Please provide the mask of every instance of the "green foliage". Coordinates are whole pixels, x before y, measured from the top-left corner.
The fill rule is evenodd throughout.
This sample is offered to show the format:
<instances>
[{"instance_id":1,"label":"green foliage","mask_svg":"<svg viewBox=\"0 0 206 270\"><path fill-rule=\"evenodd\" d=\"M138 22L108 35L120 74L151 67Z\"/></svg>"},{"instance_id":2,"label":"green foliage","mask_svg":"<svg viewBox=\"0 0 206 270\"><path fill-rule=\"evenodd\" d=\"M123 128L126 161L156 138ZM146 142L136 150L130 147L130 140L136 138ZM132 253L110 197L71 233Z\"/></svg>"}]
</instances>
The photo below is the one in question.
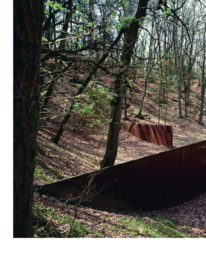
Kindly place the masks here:
<instances>
[{"instance_id":1,"label":"green foliage","mask_svg":"<svg viewBox=\"0 0 206 270\"><path fill-rule=\"evenodd\" d=\"M78 11L82 10L81 9L81 4L78 4L76 8L77 8Z\"/></svg>"},{"instance_id":2,"label":"green foliage","mask_svg":"<svg viewBox=\"0 0 206 270\"><path fill-rule=\"evenodd\" d=\"M33 227L34 237L59 237L85 237L90 231L83 225L78 222L73 220L74 218L70 215L67 214L62 217L60 212L56 211L55 211L50 208L45 207L43 204L39 204L35 203L34 205L33 203L33 212L34 218ZM70 228L72 224L73 226L70 233ZM61 228L63 227L64 229Z\"/></svg>"},{"instance_id":3,"label":"green foliage","mask_svg":"<svg viewBox=\"0 0 206 270\"><path fill-rule=\"evenodd\" d=\"M49 42L47 41L49 40L44 37L42 37L42 41L45 43Z\"/></svg>"},{"instance_id":4,"label":"green foliage","mask_svg":"<svg viewBox=\"0 0 206 270\"><path fill-rule=\"evenodd\" d=\"M162 9L163 7L163 12L162 13L164 16L173 15L172 11L171 13L171 8L167 8L167 10L163 4Z\"/></svg>"},{"instance_id":5,"label":"green foliage","mask_svg":"<svg viewBox=\"0 0 206 270\"><path fill-rule=\"evenodd\" d=\"M50 112L52 111L47 108L43 108L43 110L49 112L47 113L52 113Z\"/></svg>"},{"instance_id":6,"label":"green foliage","mask_svg":"<svg viewBox=\"0 0 206 270\"><path fill-rule=\"evenodd\" d=\"M48 1L43 5L48 6L52 7L54 10L64 10L64 9L61 5L60 3L53 3L52 1Z\"/></svg>"},{"instance_id":7,"label":"green foliage","mask_svg":"<svg viewBox=\"0 0 206 270\"><path fill-rule=\"evenodd\" d=\"M136 17L134 16L130 16L132 17L125 17L121 19L120 18L120 22L117 26L118 29L122 28L126 23L130 23L136 19Z\"/></svg>"},{"instance_id":8,"label":"green foliage","mask_svg":"<svg viewBox=\"0 0 206 270\"><path fill-rule=\"evenodd\" d=\"M126 0L123 0L121 1L123 5L127 8L128 8L128 5Z\"/></svg>"},{"instance_id":9,"label":"green foliage","mask_svg":"<svg viewBox=\"0 0 206 270\"><path fill-rule=\"evenodd\" d=\"M105 124L100 121L102 120L97 120L97 122L89 123L91 124L85 124L90 127L94 127L96 125Z\"/></svg>"},{"instance_id":10,"label":"green foliage","mask_svg":"<svg viewBox=\"0 0 206 270\"><path fill-rule=\"evenodd\" d=\"M77 99L75 103L73 106L73 107L74 110L78 110L79 108L80 103L77 102Z\"/></svg>"},{"instance_id":11,"label":"green foliage","mask_svg":"<svg viewBox=\"0 0 206 270\"><path fill-rule=\"evenodd\" d=\"M129 81L132 86L136 87L136 82L135 84L131 78Z\"/></svg>"},{"instance_id":12,"label":"green foliage","mask_svg":"<svg viewBox=\"0 0 206 270\"><path fill-rule=\"evenodd\" d=\"M36 167L34 173L34 177L38 179L42 179L48 182L53 182L53 179L50 177L44 174L44 173L40 168Z\"/></svg>"},{"instance_id":13,"label":"green foliage","mask_svg":"<svg viewBox=\"0 0 206 270\"><path fill-rule=\"evenodd\" d=\"M75 111L83 114L87 114L91 116L97 117L102 115L102 119L104 115L108 110L109 101L110 101L114 98L113 94L109 92L109 88L103 86L99 80L95 79L89 83L87 89L84 94L83 94L76 96L75 103L73 107ZM98 120L96 121L91 124L87 125L91 127L98 124L103 124L104 121ZM80 83L79 85L78 83L78 87L81 87Z\"/></svg>"},{"instance_id":14,"label":"green foliage","mask_svg":"<svg viewBox=\"0 0 206 270\"><path fill-rule=\"evenodd\" d=\"M82 46L80 42L75 41L75 43L79 46L77 47L82 48Z\"/></svg>"},{"instance_id":15,"label":"green foliage","mask_svg":"<svg viewBox=\"0 0 206 270\"><path fill-rule=\"evenodd\" d=\"M175 229L175 226L179 223L175 220L166 219L157 217L148 218L146 217L142 217L138 219L133 219L129 218L125 217L127 218L121 218L119 221L124 224L125 224L124 229L123 228L123 226L119 226L119 228L126 231L131 235L134 237L139 236L140 234L150 238L183 238L188 237L188 235L184 233L182 233Z\"/></svg>"}]
</instances>

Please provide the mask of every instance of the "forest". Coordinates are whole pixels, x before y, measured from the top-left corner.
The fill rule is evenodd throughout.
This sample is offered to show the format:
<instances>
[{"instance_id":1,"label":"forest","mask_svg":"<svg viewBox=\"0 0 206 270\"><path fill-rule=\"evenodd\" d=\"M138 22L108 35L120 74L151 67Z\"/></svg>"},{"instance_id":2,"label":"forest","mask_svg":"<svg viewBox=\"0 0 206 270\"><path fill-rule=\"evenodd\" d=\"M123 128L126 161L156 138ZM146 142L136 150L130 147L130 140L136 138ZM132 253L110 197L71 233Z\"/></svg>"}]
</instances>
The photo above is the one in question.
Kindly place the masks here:
<instances>
[{"instance_id":1,"label":"forest","mask_svg":"<svg viewBox=\"0 0 206 270\"><path fill-rule=\"evenodd\" d=\"M51 1L35 0L14 0L14 160L14 226L14 237L59 238L206 238L206 192L202 193L188 201L171 207L152 211L107 209L101 209L81 204L95 194L89 185L91 195L82 195L76 204L39 192L42 186L123 163L172 150L162 145L157 145L137 138L128 132L125 126L131 124L171 126L173 149L195 144L206 140L206 102L205 98L206 78L206 0L200 0L117 0L55 0Z\"/></svg>"}]
</instances>

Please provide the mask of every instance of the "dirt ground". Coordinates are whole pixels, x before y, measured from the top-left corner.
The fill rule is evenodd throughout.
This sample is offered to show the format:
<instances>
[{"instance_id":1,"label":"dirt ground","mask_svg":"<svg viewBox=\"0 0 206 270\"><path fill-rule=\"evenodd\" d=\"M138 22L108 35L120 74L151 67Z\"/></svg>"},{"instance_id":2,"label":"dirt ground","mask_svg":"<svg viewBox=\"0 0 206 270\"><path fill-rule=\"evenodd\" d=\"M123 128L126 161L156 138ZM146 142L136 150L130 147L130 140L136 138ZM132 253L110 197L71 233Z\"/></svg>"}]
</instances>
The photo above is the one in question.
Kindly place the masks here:
<instances>
[{"instance_id":1,"label":"dirt ground","mask_svg":"<svg viewBox=\"0 0 206 270\"><path fill-rule=\"evenodd\" d=\"M91 172L99 168L99 164L104 155L105 151L107 136L107 127L94 128L90 129L85 126L76 129L73 124L68 124L57 147L51 140L55 134L62 118L51 121L43 122L39 132L38 139L37 168L40 172L35 175L34 185L39 185L48 184L48 178L51 177L53 182L76 175ZM104 225L112 222L119 226L118 220L124 217L132 218L142 216L149 218L153 216L177 220L180 225L177 225L180 231L185 230L185 226L191 227L188 232L191 237L206 237L206 193L203 193L185 203L169 208L156 211L136 213L128 211L124 212L118 211L114 212L95 209L88 207L80 207L77 218L80 223L99 231L106 237L130 237L127 233L120 235L107 231ZM188 113L189 117L178 118L178 111L177 92L169 92L168 97L168 105L161 106L161 115L159 124L165 124L173 127L173 147L179 147L206 140L206 126L198 124L200 101L200 89L197 85L197 81L193 81L191 88L190 103L188 107ZM169 150L168 148L143 141L130 134L122 128L120 131L118 152L115 164L119 164ZM130 120L135 123L146 124L158 124L158 112L159 108L155 102L154 84L149 84L148 91L143 108L143 115L146 119L142 120L134 117L138 112L140 101L143 94L144 82L140 77L137 81L138 91L133 97L132 103L127 112ZM70 210L65 210L64 205L52 198L43 198L37 193L35 193L35 201L41 201L53 207L58 207L63 211L68 211L72 214L73 208L71 205ZM106 76L101 80L106 87L111 81ZM56 110L63 110L63 107L56 108L51 101L51 107L54 106ZM206 123L206 113L204 110L203 123ZM184 100L182 99L183 117L184 115ZM64 94L63 97L67 98L68 94Z\"/></svg>"}]
</instances>

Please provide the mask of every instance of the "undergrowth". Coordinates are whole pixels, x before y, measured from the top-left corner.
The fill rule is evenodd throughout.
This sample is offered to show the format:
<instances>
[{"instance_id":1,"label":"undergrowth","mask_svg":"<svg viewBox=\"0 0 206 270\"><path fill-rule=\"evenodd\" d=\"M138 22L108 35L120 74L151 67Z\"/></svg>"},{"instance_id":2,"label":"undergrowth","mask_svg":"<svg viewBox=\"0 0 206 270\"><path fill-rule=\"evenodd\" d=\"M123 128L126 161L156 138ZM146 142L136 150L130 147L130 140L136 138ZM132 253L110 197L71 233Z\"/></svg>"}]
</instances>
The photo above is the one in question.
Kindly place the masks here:
<instances>
[{"instance_id":1,"label":"undergrowth","mask_svg":"<svg viewBox=\"0 0 206 270\"><path fill-rule=\"evenodd\" d=\"M34 237L46 238L51 237L59 238L70 237L85 237L90 231L84 226L78 222L73 220L73 216L66 214L62 215L60 211L57 211L53 209L46 207L42 204L34 203L33 208L33 224L32 228L33 228ZM72 226L73 224L72 229L71 228L71 224Z\"/></svg>"},{"instance_id":2,"label":"undergrowth","mask_svg":"<svg viewBox=\"0 0 206 270\"><path fill-rule=\"evenodd\" d=\"M91 238L92 237L104 238L104 234L100 231L95 231L91 229L86 228L84 225L79 223L72 215L66 214L56 209L47 207L41 203L33 203L33 229L34 237L37 238L86 238L89 234ZM184 232L178 231L178 225L181 225L175 220L173 220L156 217L142 217L130 218L124 217L117 220L119 224L108 223L108 232L114 232L117 237L122 237L120 236L124 234L126 237L130 237L134 238L138 237L142 238L186 238L190 237L187 233L191 228L186 226Z\"/></svg>"},{"instance_id":3,"label":"undergrowth","mask_svg":"<svg viewBox=\"0 0 206 270\"><path fill-rule=\"evenodd\" d=\"M190 237L185 233L180 232L175 228L178 223L176 222L178 221L161 218L155 218L157 217L149 218L142 217L138 219L125 218L121 218L119 221L123 224L124 224L124 230L128 232L133 236L131 237L138 237L157 238L183 238Z\"/></svg>"}]
</instances>

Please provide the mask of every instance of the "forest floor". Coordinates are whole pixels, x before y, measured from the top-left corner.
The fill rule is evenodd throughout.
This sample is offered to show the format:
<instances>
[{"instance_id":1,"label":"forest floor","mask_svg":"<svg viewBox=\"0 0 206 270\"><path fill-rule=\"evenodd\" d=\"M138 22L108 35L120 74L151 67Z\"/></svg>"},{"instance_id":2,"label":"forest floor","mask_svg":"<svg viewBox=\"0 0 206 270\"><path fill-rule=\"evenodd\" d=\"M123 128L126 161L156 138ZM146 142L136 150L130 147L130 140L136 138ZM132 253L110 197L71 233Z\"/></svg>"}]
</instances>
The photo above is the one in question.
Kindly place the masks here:
<instances>
[{"instance_id":1,"label":"forest floor","mask_svg":"<svg viewBox=\"0 0 206 270\"><path fill-rule=\"evenodd\" d=\"M79 206L75 220L73 218L76 212L76 206L66 205L52 197L41 195L36 190L34 194L34 225L35 237L157 237L206 237L206 193L200 194L186 203L156 211L145 212L104 210L83 206ZM63 117L42 121L38 136L38 149L34 185L43 185L76 175L91 172L98 169L105 152L108 125L95 125L90 128L88 118L84 118L79 114L68 123L58 145L54 144L51 140L56 133ZM198 124L200 101L200 89L197 85L197 81L192 81L190 103L188 107L188 117L178 118L178 104L177 91L168 92L168 103L161 106L159 124L165 124L173 127L173 146L177 148L183 146L206 140L206 126ZM135 137L122 128L120 132L118 152L115 165L170 150L168 148L143 141ZM144 120L135 118L142 98L144 86L144 79L136 78L137 92L133 96L131 104L127 111L128 118L135 123L146 124L158 124L159 107L157 103L156 85L150 82L148 86L148 91L144 102L143 111ZM63 111L65 107L61 103L57 104L57 100L58 95L50 100L50 108L51 112ZM66 99L74 86L69 86L64 80L60 86L65 91L60 97ZM102 76L101 81L106 88L112 84L112 79L108 76ZM204 110L203 123L206 123L206 114ZM182 98L183 116L184 114L184 102Z\"/></svg>"}]
</instances>

